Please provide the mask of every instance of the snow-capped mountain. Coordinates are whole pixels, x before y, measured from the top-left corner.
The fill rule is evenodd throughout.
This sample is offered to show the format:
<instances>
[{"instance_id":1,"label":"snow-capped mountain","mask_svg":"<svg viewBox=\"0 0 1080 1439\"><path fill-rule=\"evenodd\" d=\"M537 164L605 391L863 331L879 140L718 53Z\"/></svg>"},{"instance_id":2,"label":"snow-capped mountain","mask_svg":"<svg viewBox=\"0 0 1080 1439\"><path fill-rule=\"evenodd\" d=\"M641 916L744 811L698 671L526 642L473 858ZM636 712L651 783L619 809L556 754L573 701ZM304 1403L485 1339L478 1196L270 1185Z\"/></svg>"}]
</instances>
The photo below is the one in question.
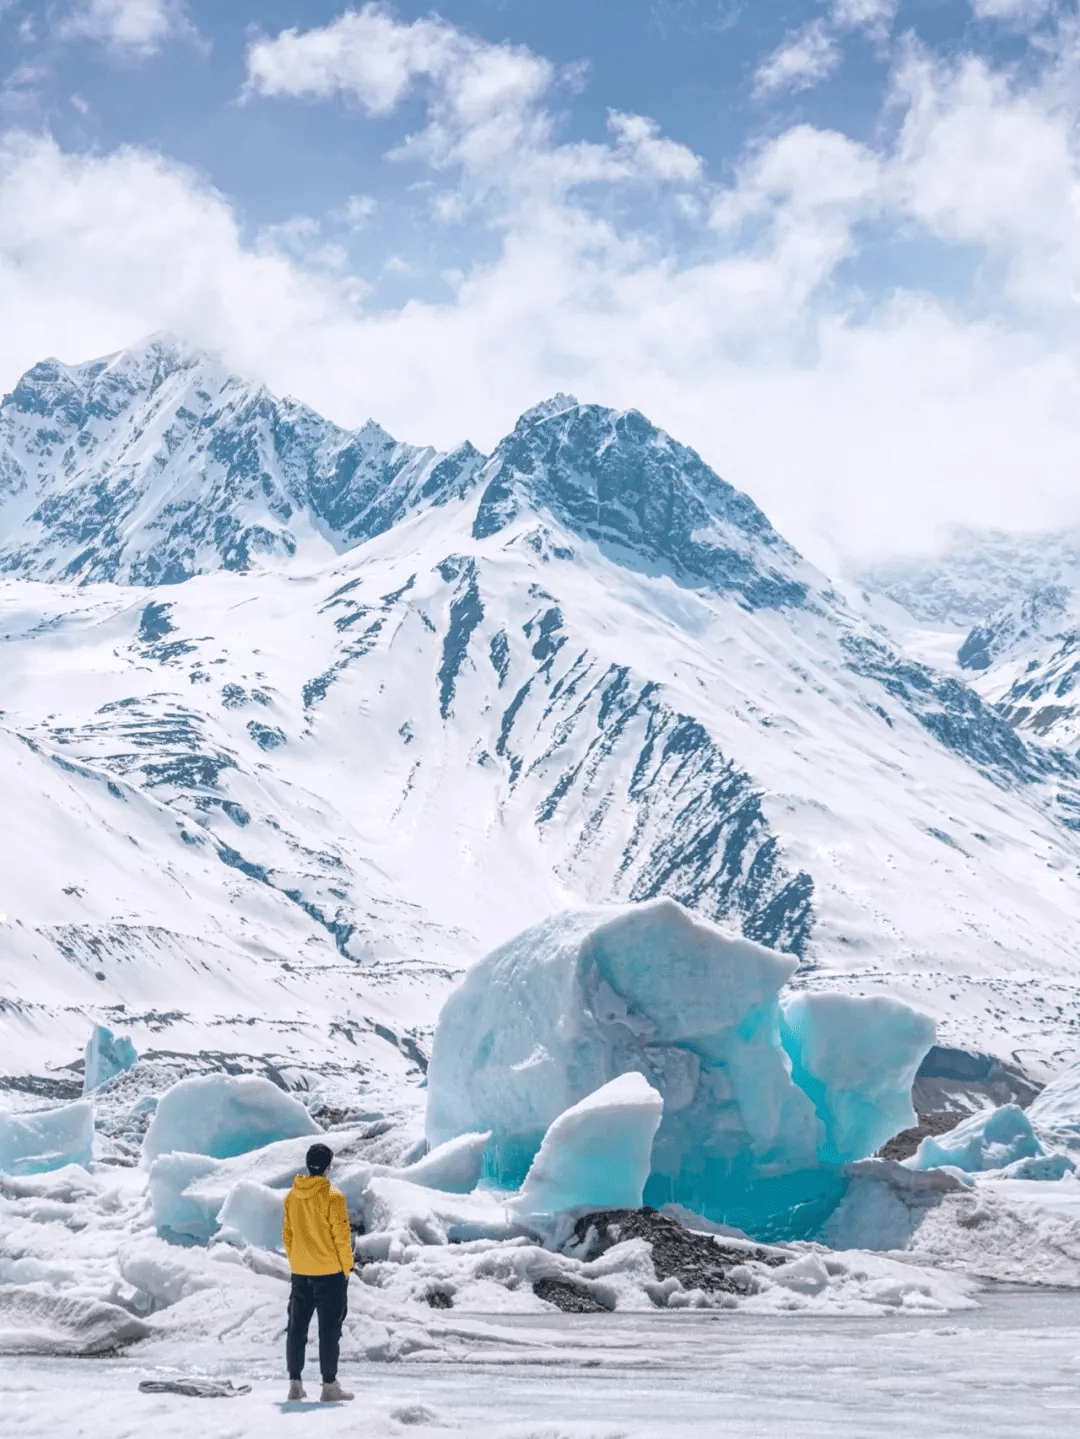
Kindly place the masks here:
<instances>
[{"instance_id":1,"label":"snow-capped mountain","mask_svg":"<svg viewBox=\"0 0 1080 1439\"><path fill-rule=\"evenodd\" d=\"M159 339L104 362L36 366L0 406L3 689L0 750L5 796L0 898L6 1067L19 1074L73 1058L91 1015L127 1025L142 1048L270 1055L276 1065L335 1064L398 1076L421 1062L425 1036L455 974L481 953L557 907L668 894L802 960L797 983L867 993L886 987L934 1013L944 1039L1042 1068L1073 1049L1079 1020L1080 766L1058 749L1028 742L969 685L906 656L783 540L752 502L636 412L617 413L560 396L528 412L488 459L466 445L447 457L397 444L371 424L352 434L226 375L214 362Z\"/></svg>"},{"instance_id":2,"label":"snow-capped mountain","mask_svg":"<svg viewBox=\"0 0 1080 1439\"><path fill-rule=\"evenodd\" d=\"M1007 535L996 532L958 534L948 551L931 559L913 560L866 572L859 580L872 594L884 595L929 629L909 631L907 638L917 649L935 656L966 679L1029 743L1076 752L1080 743L1080 716L1072 694L1080 672L1080 532L1068 530L1038 535Z\"/></svg>"},{"instance_id":3,"label":"snow-capped mountain","mask_svg":"<svg viewBox=\"0 0 1080 1439\"><path fill-rule=\"evenodd\" d=\"M1055 588L1080 589L1080 531L1073 529L1039 533L1017 533L956 529L940 554L892 561L864 569L854 578L871 593L885 595L919 621L967 630L985 621L987 617L1028 597Z\"/></svg>"},{"instance_id":4,"label":"snow-capped mountain","mask_svg":"<svg viewBox=\"0 0 1080 1439\"><path fill-rule=\"evenodd\" d=\"M387 529L418 505L440 504L466 487L481 458L469 444L449 455L396 443L373 422L354 432L343 431L294 401L280 401L174 341L156 337L120 355L74 367L47 360L27 373L0 408L0 571L25 577L169 585L218 568L244 570L261 557L331 556Z\"/></svg>"}]
</instances>

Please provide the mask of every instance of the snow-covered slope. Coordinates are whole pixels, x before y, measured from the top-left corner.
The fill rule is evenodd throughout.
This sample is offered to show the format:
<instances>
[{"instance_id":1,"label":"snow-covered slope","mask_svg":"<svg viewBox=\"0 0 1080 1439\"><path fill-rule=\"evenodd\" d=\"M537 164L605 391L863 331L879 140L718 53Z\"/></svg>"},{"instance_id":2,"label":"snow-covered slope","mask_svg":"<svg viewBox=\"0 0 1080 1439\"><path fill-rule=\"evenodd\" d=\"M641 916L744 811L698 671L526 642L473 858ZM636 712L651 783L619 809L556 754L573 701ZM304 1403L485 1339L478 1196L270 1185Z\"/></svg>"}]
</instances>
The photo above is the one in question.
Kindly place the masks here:
<instances>
[{"instance_id":1,"label":"snow-covered slope","mask_svg":"<svg viewBox=\"0 0 1080 1439\"><path fill-rule=\"evenodd\" d=\"M1069 757L1025 740L966 684L907 658L778 535L752 503L643 418L558 398L527 413L487 461L466 446L447 459L395 444L370 425L351 437L159 340L105 363L36 367L1 408L10 496L0 510L7 579L0 583L0 783L15 800L0 813L3 1067L21 1074L72 1058L90 1016L127 1024L141 1048L271 1054L277 1064L338 1065L403 1077L456 973L484 951L558 907L666 894L801 958L797 983L871 994L887 987L933 1013L946 1040L1042 1067L1072 1052L1079 1020L1080 772Z\"/></svg>"},{"instance_id":2,"label":"snow-covered slope","mask_svg":"<svg viewBox=\"0 0 1080 1439\"><path fill-rule=\"evenodd\" d=\"M943 555L870 570L859 578L873 603L901 607L891 626L902 633L912 648L953 670L995 706L1012 727L1030 743L1075 752L1080 744L1080 716L1072 693L1080 671L1080 532L1069 530L1037 535L962 532Z\"/></svg>"}]
</instances>

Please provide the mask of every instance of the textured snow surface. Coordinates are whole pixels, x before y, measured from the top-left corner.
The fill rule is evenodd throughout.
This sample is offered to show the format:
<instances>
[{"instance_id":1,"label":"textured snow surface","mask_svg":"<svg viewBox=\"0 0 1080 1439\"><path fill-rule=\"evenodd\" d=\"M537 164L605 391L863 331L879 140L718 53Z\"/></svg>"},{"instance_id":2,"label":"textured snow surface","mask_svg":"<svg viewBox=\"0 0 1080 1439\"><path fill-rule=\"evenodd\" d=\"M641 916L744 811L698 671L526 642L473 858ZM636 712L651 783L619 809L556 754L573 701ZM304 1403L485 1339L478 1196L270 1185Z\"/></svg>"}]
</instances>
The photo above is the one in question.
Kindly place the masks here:
<instances>
[{"instance_id":1,"label":"textured snow surface","mask_svg":"<svg viewBox=\"0 0 1080 1439\"><path fill-rule=\"evenodd\" d=\"M369 1357L353 1331L345 1339L342 1374L358 1397L349 1407L286 1406L278 1356L255 1343L218 1338L233 1320L233 1309L211 1316L207 1332L170 1347L152 1342L120 1358L96 1361L0 1360L0 1392L13 1433L35 1439L70 1433L75 1413L84 1439L140 1439L149 1432L167 1439L227 1439L254 1432L275 1439L316 1425L320 1433L378 1436L463 1434L505 1439L658 1439L682 1435L835 1439L835 1435L980 1435L992 1439L1065 1439L1073 1433L1079 1392L1080 1300L1074 1295L1013 1293L986 1297L983 1309L944 1316L832 1317L827 1324L728 1313L526 1316L487 1320L441 1316L449 1351L396 1364ZM240 1399L210 1402L136 1392L141 1378L174 1379L190 1373L252 1382L254 1392Z\"/></svg>"},{"instance_id":2,"label":"textured snow surface","mask_svg":"<svg viewBox=\"0 0 1080 1439\"><path fill-rule=\"evenodd\" d=\"M782 1024L779 991L795 967L792 959L720 930L666 899L624 908L569 912L526 931L473 967L440 1014L428 1076L427 1134L435 1143L461 1131L491 1130L488 1174L504 1189L540 1189L542 1173L564 1201L541 1207L635 1207L638 1199L601 1200L599 1187L608 1173L620 1189L625 1161L617 1120L597 1126L579 1158L564 1149L572 1135L586 1140L614 1079L640 1074L663 1104L645 1196L654 1205L671 1201L758 1234L796 1206L812 1201L825 1209L798 1210L792 1232L809 1233L843 1192L831 1167L866 1154L914 1120L909 1096L915 1071L934 1039L934 1024L897 1001L829 995L793 996ZM627 1139L636 1145L646 1132L631 1108ZM559 1151L574 1180L555 1180ZM587 1180L588 1148L595 1153L596 1180Z\"/></svg>"}]
</instances>

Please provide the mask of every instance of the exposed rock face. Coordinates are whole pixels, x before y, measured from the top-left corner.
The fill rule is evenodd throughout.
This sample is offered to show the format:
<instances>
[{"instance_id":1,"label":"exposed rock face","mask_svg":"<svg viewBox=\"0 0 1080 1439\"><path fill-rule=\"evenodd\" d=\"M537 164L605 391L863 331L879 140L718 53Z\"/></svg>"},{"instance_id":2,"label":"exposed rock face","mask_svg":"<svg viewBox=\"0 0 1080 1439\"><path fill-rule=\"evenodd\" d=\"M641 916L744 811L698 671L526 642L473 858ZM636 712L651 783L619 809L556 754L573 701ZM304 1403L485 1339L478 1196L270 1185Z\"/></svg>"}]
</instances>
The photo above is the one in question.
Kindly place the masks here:
<instances>
[{"instance_id":1,"label":"exposed rock face","mask_svg":"<svg viewBox=\"0 0 1080 1439\"><path fill-rule=\"evenodd\" d=\"M574 1226L572 1245L574 1256L584 1260L594 1260L614 1245L633 1238L645 1238L651 1246L653 1264L658 1281L675 1276L686 1290L700 1289L708 1293L718 1292L741 1293L746 1287L738 1276L732 1276L731 1271L751 1260L779 1267L790 1257L789 1253L765 1248L748 1249L724 1244L722 1238L689 1230L667 1216L649 1207L638 1210L607 1211L583 1216Z\"/></svg>"}]
</instances>

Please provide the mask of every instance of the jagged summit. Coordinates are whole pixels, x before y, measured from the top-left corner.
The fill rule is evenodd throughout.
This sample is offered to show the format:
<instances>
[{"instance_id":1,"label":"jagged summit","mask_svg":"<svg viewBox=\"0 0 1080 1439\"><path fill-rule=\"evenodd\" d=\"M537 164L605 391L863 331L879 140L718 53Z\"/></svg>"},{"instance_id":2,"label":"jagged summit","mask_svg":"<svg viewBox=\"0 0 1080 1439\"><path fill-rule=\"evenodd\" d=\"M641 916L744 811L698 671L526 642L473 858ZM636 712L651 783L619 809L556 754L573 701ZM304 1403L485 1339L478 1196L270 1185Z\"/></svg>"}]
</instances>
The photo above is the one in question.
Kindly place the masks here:
<instances>
[{"instance_id":1,"label":"jagged summit","mask_svg":"<svg viewBox=\"0 0 1080 1439\"><path fill-rule=\"evenodd\" d=\"M725 482L692 450L676 442L636 410L619 412L600 406L579 404L563 396L527 412L497 448L480 476L484 485L472 532L477 539L498 533L529 508L541 508L569 531L594 542L611 557L665 570L684 582L703 584L718 592L739 594L750 607L803 604L814 574L795 550L782 539L750 498Z\"/></svg>"},{"instance_id":2,"label":"jagged summit","mask_svg":"<svg viewBox=\"0 0 1080 1439\"><path fill-rule=\"evenodd\" d=\"M621 562L740 597L750 607L803 603L813 574L748 497L726 484L691 450L679 445L637 411L618 412L560 393L525 412L487 461L468 442L448 454L398 443L373 421L346 432L295 400L280 400L174 336L155 335L124 351L77 366L47 360L28 371L0 406L0 570L23 577L156 585L221 568L241 570L301 553L334 555L381 534L411 514L475 496L474 539L496 536L516 519L542 517Z\"/></svg>"},{"instance_id":3,"label":"jagged summit","mask_svg":"<svg viewBox=\"0 0 1080 1439\"><path fill-rule=\"evenodd\" d=\"M169 336L158 335L115 355L73 367L49 360L29 370L0 405L0 570L29 578L152 584L173 583L214 569L240 569L305 550L330 556L386 529L419 504L437 504L463 492L482 459L468 444L448 455L396 442L372 421L355 431L342 430L295 400L278 400L264 388L230 374L220 362Z\"/></svg>"}]
</instances>

